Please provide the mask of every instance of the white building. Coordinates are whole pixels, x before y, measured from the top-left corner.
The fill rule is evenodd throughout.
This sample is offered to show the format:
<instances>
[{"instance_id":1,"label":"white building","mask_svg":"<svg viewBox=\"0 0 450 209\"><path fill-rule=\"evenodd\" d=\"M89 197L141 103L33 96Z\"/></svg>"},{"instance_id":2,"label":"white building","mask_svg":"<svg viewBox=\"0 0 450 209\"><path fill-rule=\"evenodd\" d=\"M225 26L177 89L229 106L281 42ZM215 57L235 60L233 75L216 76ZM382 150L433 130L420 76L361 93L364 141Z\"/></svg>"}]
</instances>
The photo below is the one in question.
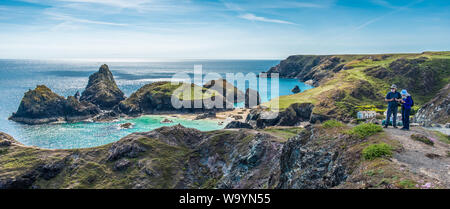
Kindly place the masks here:
<instances>
[{"instance_id":1,"label":"white building","mask_svg":"<svg viewBox=\"0 0 450 209\"><path fill-rule=\"evenodd\" d=\"M357 114L357 118L360 119L364 119L375 118L376 116L376 112L374 111L359 111Z\"/></svg>"}]
</instances>

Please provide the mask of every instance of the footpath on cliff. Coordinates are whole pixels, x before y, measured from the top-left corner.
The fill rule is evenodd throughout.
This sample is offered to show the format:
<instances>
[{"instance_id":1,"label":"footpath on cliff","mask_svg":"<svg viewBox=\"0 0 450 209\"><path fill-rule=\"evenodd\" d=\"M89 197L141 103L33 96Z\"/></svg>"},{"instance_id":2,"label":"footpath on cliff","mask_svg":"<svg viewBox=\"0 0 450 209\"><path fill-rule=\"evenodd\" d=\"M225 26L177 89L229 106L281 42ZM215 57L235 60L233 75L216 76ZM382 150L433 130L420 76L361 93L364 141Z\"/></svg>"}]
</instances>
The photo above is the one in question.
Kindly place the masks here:
<instances>
[{"instance_id":1,"label":"footpath on cliff","mask_svg":"<svg viewBox=\"0 0 450 209\"><path fill-rule=\"evenodd\" d=\"M405 131L389 127L389 128L383 130L389 135L389 139L397 140L402 146L405 149L401 152L394 154L393 161L401 166L401 168L407 169L411 172L420 176L427 177L435 180L446 188L450 188L450 145L439 140L435 136L432 132L421 127L412 127L410 131ZM424 136L432 142L426 143L412 139L416 136ZM433 185L425 185L429 187Z\"/></svg>"}]
</instances>

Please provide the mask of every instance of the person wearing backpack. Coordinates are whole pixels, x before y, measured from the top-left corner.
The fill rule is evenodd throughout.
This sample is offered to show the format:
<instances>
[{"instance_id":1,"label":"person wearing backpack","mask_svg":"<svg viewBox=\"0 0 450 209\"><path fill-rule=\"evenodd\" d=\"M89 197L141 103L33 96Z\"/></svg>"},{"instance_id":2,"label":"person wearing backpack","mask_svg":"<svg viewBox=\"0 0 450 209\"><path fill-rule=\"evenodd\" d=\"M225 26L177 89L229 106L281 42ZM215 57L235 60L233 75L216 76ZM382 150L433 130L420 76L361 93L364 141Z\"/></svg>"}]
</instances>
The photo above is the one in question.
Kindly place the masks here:
<instances>
[{"instance_id":1,"label":"person wearing backpack","mask_svg":"<svg viewBox=\"0 0 450 209\"><path fill-rule=\"evenodd\" d=\"M391 91L386 95L385 100L387 102L388 102L387 114L384 126L384 128L387 128L389 124L390 120L390 116L392 115L392 124L394 128L397 128L396 119L397 119L398 103L401 99L401 95L398 91L397 93L397 86L394 84L393 84L390 89Z\"/></svg>"},{"instance_id":2,"label":"person wearing backpack","mask_svg":"<svg viewBox=\"0 0 450 209\"><path fill-rule=\"evenodd\" d=\"M401 92L402 100L399 101L403 104L402 105L401 110L403 126L401 130L405 130L408 131L410 127L409 128L411 108L414 104L414 103L411 96L407 91L408 90L403 89Z\"/></svg>"}]
</instances>

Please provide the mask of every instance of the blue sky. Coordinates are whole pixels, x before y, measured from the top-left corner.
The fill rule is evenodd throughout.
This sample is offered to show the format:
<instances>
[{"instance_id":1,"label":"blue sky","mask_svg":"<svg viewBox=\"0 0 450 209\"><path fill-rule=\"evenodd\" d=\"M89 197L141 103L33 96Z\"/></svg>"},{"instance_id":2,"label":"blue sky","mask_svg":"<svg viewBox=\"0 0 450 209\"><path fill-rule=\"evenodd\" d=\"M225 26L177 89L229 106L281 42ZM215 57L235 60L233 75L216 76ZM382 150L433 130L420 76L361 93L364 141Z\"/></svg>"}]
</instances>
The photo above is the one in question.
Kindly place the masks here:
<instances>
[{"instance_id":1,"label":"blue sky","mask_svg":"<svg viewBox=\"0 0 450 209\"><path fill-rule=\"evenodd\" d=\"M408 52L420 52L428 50L450 50L450 1L446 0L303 0L291 1L251 0L247 1L227 0L209 1L197 0L0 0L0 58L60 59L65 58L96 59L113 58L159 59L200 58L229 59L281 59L293 54L326 54Z\"/></svg>"}]
</instances>

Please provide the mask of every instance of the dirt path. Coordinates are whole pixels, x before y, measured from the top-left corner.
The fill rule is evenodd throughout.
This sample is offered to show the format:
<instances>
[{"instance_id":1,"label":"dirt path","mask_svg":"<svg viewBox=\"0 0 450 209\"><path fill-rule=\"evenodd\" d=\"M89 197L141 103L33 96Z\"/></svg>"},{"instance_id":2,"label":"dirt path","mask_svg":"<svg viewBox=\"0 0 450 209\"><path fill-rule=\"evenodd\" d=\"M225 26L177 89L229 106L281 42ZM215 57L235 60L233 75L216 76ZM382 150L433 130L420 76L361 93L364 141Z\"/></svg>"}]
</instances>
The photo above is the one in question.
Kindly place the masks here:
<instances>
[{"instance_id":1,"label":"dirt path","mask_svg":"<svg viewBox=\"0 0 450 209\"><path fill-rule=\"evenodd\" d=\"M436 139L434 146L428 145L418 141L413 140L410 136L413 134L422 134L428 137L435 138L431 132L420 127L413 127L410 132L392 128L384 129L390 136L390 137L399 141L405 150L394 155L394 161L408 168L410 171L419 175L423 175L434 179L447 188L450 188L450 157L447 156L450 151L450 145L442 142Z\"/></svg>"}]
</instances>

